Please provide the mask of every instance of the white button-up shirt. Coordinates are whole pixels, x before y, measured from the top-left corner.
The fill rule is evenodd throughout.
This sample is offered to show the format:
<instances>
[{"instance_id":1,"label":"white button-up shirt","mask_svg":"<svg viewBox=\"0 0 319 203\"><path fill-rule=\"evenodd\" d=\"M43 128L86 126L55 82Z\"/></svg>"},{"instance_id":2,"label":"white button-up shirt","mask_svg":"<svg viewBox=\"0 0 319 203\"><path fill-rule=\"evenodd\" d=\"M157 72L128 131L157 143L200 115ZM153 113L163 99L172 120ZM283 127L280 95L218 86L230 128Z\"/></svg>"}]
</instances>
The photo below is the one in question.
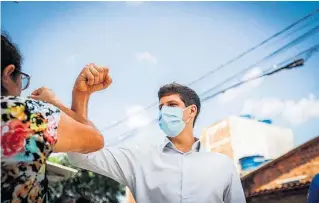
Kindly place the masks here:
<instances>
[{"instance_id":1,"label":"white button-up shirt","mask_svg":"<svg viewBox=\"0 0 319 203\"><path fill-rule=\"evenodd\" d=\"M137 203L244 203L246 202L239 176L231 159L224 155L217 153L205 151L200 145L199 140L194 143L192 150L186 153L179 151L170 140L166 138L164 143L154 146L150 145L145 147L133 148L123 147L119 146L115 147L106 147L100 151L85 155L74 153L67 153L72 164L109 177L129 187Z\"/></svg>"}]
</instances>

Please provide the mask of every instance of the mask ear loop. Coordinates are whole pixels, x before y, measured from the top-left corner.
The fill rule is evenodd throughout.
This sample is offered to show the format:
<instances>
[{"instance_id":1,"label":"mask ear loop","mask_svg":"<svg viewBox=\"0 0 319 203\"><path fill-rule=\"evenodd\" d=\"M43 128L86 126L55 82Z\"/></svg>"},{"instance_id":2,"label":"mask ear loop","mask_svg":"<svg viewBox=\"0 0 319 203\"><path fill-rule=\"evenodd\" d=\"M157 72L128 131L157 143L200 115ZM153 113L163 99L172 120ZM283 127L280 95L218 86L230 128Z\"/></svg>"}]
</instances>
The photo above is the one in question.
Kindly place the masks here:
<instances>
[{"instance_id":1,"label":"mask ear loop","mask_svg":"<svg viewBox=\"0 0 319 203\"><path fill-rule=\"evenodd\" d=\"M192 119L190 118L184 123L186 124Z\"/></svg>"},{"instance_id":2,"label":"mask ear loop","mask_svg":"<svg viewBox=\"0 0 319 203\"><path fill-rule=\"evenodd\" d=\"M191 119L192 118L190 118L186 121L184 121L186 125ZM191 107L192 106L189 106L187 107L182 111L184 111Z\"/></svg>"}]
</instances>

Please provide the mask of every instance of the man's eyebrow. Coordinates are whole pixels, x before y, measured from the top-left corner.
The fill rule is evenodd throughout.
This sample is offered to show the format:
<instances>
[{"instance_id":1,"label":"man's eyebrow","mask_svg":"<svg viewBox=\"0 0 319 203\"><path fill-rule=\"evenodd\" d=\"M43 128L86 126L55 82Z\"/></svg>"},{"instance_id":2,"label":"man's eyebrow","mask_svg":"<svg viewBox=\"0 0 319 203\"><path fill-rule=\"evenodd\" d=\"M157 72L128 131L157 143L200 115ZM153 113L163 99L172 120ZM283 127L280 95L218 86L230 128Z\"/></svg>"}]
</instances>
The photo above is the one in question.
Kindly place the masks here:
<instances>
[{"instance_id":1,"label":"man's eyebrow","mask_svg":"<svg viewBox=\"0 0 319 203\"><path fill-rule=\"evenodd\" d=\"M179 102L175 100L171 100L167 101L168 104L172 104L173 103L178 104ZM164 105L165 104L160 104L159 107L160 110Z\"/></svg>"},{"instance_id":2,"label":"man's eyebrow","mask_svg":"<svg viewBox=\"0 0 319 203\"><path fill-rule=\"evenodd\" d=\"M166 103L178 103L178 101L174 100L170 100Z\"/></svg>"}]
</instances>

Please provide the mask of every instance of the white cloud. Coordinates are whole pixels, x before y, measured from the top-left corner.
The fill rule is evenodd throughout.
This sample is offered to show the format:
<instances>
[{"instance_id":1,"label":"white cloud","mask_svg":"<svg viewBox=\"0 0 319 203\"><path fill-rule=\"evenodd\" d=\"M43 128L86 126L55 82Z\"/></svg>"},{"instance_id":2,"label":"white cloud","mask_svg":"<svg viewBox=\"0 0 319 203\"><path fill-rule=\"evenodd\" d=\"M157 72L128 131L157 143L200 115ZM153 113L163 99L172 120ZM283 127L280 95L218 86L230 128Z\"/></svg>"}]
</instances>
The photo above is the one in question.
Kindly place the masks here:
<instances>
[{"instance_id":1,"label":"white cloud","mask_svg":"<svg viewBox=\"0 0 319 203\"><path fill-rule=\"evenodd\" d=\"M142 52L137 54L136 55L136 59L139 61L148 61L154 64L158 63L157 62L157 58L150 53L148 52Z\"/></svg>"},{"instance_id":2,"label":"white cloud","mask_svg":"<svg viewBox=\"0 0 319 203\"><path fill-rule=\"evenodd\" d=\"M287 100L282 100L275 98L271 98L259 100L247 100L244 104L242 111L243 114L251 114L257 117L262 118L269 118L280 117L285 120L295 125L301 124L311 119L319 118L319 100L312 93L308 97L300 99L299 101Z\"/></svg>"},{"instance_id":3,"label":"white cloud","mask_svg":"<svg viewBox=\"0 0 319 203\"><path fill-rule=\"evenodd\" d=\"M124 3L128 6L138 6L144 3L143 1L127 1Z\"/></svg>"},{"instance_id":4,"label":"white cloud","mask_svg":"<svg viewBox=\"0 0 319 203\"><path fill-rule=\"evenodd\" d=\"M134 105L135 106L130 106L126 111L127 116L129 116L129 118L126 124L131 128L134 128L141 127L145 126L151 121L147 113L143 108L142 106Z\"/></svg>"},{"instance_id":5,"label":"white cloud","mask_svg":"<svg viewBox=\"0 0 319 203\"><path fill-rule=\"evenodd\" d=\"M258 87L259 87L263 80L264 79L260 78L247 83L242 85L242 86L232 89L219 96L218 97L219 102L225 103L233 100L238 96L246 94L250 92L254 89ZM257 68L254 68L245 74L241 79L241 81L244 81L257 76L261 75L264 72L260 69L262 68L255 67Z\"/></svg>"}]
</instances>

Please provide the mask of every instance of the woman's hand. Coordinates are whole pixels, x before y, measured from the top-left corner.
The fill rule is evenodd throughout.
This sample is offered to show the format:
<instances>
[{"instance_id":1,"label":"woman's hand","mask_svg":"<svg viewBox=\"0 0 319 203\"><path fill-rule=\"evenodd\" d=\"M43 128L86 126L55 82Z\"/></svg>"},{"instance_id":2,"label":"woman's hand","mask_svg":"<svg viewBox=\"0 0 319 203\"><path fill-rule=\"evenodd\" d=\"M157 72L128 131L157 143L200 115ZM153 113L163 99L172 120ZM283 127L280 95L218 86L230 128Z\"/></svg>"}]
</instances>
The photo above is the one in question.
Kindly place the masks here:
<instances>
[{"instance_id":1,"label":"woman's hand","mask_svg":"<svg viewBox=\"0 0 319 203\"><path fill-rule=\"evenodd\" d=\"M29 97L30 98L37 100L38 100L50 103L51 104L56 105L60 102L58 98L56 96L52 90L46 87L42 87L38 89L34 91L33 91Z\"/></svg>"}]
</instances>

